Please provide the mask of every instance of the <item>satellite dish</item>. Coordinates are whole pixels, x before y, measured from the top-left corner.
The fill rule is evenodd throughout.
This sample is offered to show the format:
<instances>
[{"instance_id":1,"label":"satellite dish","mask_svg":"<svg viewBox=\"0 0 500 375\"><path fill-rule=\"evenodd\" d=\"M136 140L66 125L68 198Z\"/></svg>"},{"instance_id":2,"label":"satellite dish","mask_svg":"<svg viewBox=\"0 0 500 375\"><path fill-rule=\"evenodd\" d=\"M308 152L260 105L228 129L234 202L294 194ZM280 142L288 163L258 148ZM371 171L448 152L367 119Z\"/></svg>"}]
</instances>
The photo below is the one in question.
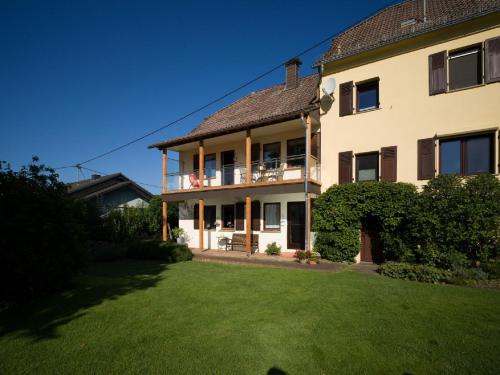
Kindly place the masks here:
<instances>
[{"instance_id":1,"label":"satellite dish","mask_svg":"<svg viewBox=\"0 0 500 375\"><path fill-rule=\"evenodd\" d=\"M329 78L324 84L322 90L325 95L332 96L335 91L336 86L336 82L335 78Z\"/></svg>"}]
</instances>

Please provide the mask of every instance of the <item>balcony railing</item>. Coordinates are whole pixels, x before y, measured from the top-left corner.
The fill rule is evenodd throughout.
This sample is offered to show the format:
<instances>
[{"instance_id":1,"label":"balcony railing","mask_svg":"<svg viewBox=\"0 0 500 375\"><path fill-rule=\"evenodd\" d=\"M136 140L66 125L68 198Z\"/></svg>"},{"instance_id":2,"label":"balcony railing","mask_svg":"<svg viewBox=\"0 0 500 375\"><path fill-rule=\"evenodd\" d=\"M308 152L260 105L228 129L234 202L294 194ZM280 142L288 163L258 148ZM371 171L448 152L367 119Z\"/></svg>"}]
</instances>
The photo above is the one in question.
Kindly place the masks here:
<instances>
[{"instance_id":1,"label":"balcony railing","mask_svg":"<svg viewBox=\"0 0 500 375\"><path fill-rule=\"evenodd\" d=\"M269 159L259 162L252 162L249 173L251 183L277 182L281 181L301 179L305 179L305 155L298 155L293 157ZM227 164L215 169L205 167L204 172L204 187L210 187L245 184L247 173L246 166L243 162L242 163ZM184 170L180 172L170 173L167 176L167 191L184 190L194 189L200 187L199 170ZM320 164L317 158L311 156L309 170L309 179L320 181Z\"/></svg>"}]
</instances>

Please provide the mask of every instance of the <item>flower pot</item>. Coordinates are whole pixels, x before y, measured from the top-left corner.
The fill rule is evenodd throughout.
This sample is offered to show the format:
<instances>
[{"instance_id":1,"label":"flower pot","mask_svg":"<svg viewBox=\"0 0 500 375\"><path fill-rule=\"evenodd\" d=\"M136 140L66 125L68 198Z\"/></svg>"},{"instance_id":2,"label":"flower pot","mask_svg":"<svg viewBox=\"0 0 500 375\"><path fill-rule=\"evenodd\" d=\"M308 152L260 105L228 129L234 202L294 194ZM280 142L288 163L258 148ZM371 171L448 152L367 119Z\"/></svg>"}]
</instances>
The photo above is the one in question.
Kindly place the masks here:
<instances>
[{"instance_id":1,"label":"flower pot","mask_svg":"<svg viewBox=\"0 0 500 375\"><path fill-rule=\"evenodd\" d=\"M317 261L315 260L309 260L308 263L310 265L316 265L317 263Z\"/></svg>"},{"instance_id":2,"label":"flower pot","mask_svg":"<svg viewBox=\"0 0 500 375\"><path fill-rule=\"evenodd\" d=\"M185 240L183 237L178 237L176 240L178 244L184 244Z\"/></svg>"}]
</instances>

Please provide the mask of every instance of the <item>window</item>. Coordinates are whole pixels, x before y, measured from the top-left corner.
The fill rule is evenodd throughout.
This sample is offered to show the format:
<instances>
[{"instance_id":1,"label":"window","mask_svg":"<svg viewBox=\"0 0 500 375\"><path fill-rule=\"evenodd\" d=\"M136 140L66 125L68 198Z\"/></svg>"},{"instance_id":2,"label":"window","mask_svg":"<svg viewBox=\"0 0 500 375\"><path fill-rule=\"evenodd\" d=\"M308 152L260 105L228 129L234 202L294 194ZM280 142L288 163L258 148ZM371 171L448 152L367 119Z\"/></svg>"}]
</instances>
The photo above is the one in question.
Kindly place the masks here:
<instances>
[{"instance_id":1,"label":"window","mask_svg":"<svg viewBox=\"0 0 500 375\"><path fill-rule=\"evenodd\" d=\"M304 166L305 164L305 152L306 154L305 138L301 138L297 139L287 140L287 164L289 167Z\"/></svg>"},{"instance_id":2,"label":"window","mask_svg":"<svg viewBox=\"0 0 500 375\"><path fill-rule=\"evenodd\" d=\"M216 206L212 205L209 205L204 207L204 228L207 229L215 229L216 227ZM193 210L194 229L199 229L199 204L195 204Z\"/></svg>"},{"instance_id":3,"label":"window","mask_svg":"<svg viewBox=\"0 0 500 375\"><path fill-rule=\"evenodd\" d=\"M264 230L280 230L280 203L264 203Z\"/></svg>"},{"instance_id":4,"label":"window","mask_svg":"<svg viewBox=\"0 0 500 375\"><path fill-rule=\"evenodd\" d=\"M215 177L216 173L216 155L215 153L213 154L209 154L205 155L204 160L204 176L208 178L210 178ZM195 154L194 156L193 154L193 171L198 177L199 169L199 154Z\"/></svg>"},{"instance_id":5,"label":"window","mask_svg":"<svg viewBox=\"0 0 500 375\"><path fill-rule=\"evenodd\" d=\"M235 206L233 205L222 205L222 228L225 229L234 229L235 227Z\"/></svg>"},{"instance_id":6,"label":"window","mask_svg":"<svg viewBox=\"0 0 500 375\"><path fill-rule=\"evenodd\" d=\"M379 107L379 81L377 80L355 85L357 88L357 111L359 112L372 109L375 109Z\"/></svg>"},{"instance_id":7,"label":"window","mask_svg":"<svg viewBox=\"0 0 500 375\"><path fill-rule=\"evenodd\" d=\"M481 84L482 82L482 65L481 46L475 46L449 53L449 89L452 90L470 87Z\"/></svg>"},{"instance_id":8,"label":"window","mask_svg":"<svg viewBox=\"0 0 500 375\"><path fill-rule=\"evenodd\" d=\"M379 177L379 156L378 152L373 153L356 155L356 181L378 181Z\"/></svg>"},{"instance_id":9,"label":"window","mask_svg":"<svg viewBox=\"0 0 500 375\"><path fill-rule=\"evenodd\" d=\"M471 175L482 173L494 173L494 159L493 154L494 150L493 139L493 134L484 135L451 139L443 140L440 141L440 174L448 174Z\"/></svg>"},{"instance_id":10,"label":"window","mask_svg":"<svg viewBox=\"0 0 500 375\"><path fill-rule=\"evenodd\" d=\"M204 166L204 173L207 178L211 178L215 177L216 173L216 153L212 154L205 155Z\"/></svg>"},{"instance_id":11,"label":"window","mask_svg":"<svg viewBox=\"0 0 500 375\"><path fill-rule=\"evenodd\" d=\"M281 144L282 143L278 142L276 143L264 144L263 147L263 157L266 169L274 168L278 168L280 166L281 148Z\"/></svg>"}]
</instances>

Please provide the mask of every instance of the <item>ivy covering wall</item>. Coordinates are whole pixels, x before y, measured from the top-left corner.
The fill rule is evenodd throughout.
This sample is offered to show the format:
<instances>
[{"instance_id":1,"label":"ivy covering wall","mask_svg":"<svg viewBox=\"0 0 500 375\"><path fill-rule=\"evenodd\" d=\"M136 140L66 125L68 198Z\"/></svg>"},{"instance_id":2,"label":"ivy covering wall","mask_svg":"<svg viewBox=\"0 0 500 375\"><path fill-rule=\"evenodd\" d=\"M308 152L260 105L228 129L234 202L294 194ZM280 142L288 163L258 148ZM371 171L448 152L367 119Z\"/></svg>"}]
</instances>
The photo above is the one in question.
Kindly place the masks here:
<instances>
[{"instance_id":1,"label":"ivy covering wall","mask_svg":"<svg viewBox=\"0 0 500 375\"><path fill-rule=\"evenodd\" d=\"M321 253L322 257L334 261L353 261L360 249L360 229L364 221L369 221L380 236L380 244L384 259L389 260L423 263L443 268L452 268L458 266L465 266L500 256L500 181L494 176L485 174L463 179L456 176L440 176L432 180L419 192L414 185L405 183L375 182L363 182L332 186L316 200L314 211L314 231L316 232L315 249Z\"/></svg>"}]
</instances>

